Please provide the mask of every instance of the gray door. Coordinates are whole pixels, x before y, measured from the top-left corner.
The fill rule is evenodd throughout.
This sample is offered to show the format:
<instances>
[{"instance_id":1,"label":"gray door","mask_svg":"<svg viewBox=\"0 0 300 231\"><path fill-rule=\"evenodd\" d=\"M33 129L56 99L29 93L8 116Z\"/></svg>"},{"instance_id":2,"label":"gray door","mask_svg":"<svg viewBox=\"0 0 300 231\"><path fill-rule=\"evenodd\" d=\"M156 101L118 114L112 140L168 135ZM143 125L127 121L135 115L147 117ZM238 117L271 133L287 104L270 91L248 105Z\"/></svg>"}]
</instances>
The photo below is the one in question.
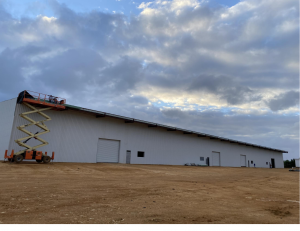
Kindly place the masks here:
<instances>
[{"instance_id":1,"label":"gray door","mask_svg":"<svg viewBox=\"0 0 300 231\"><path fill-rule=\"evenodd\" d=\"M114 140L99 139L98 141L97 158L97 162L103 162L114 163L118 163L119 161L119 153L120 141Z\"/></svg>"},{"instance_id":2,"label":"gray door","mask_svg":"<svg viewBox=\"0 0 300 231\"><path fill-rule=\"evenodd\" d=\"M212 152L212 166L220 166L220 153L218 152Z\"/></svg>"},{"instance_id":3,"label":"gray door","mask_svg":"<svg viewBox=\"0 0 300 231\"><path fill-rule=\"evenodd\" d=\"M246 167L246 155L240 155L240 163L241 167Z\"/></svg>"},{"instance_id":4,"label":"gray door","mask_svg":"<svg viewBox=\"0 0 300 231\"><path fill-rule=\"evenodd\" d=\"M126 164L130 164L131 158L131 151L129 150L127 150L126 157Z\"/></svg>"}]
</instances>

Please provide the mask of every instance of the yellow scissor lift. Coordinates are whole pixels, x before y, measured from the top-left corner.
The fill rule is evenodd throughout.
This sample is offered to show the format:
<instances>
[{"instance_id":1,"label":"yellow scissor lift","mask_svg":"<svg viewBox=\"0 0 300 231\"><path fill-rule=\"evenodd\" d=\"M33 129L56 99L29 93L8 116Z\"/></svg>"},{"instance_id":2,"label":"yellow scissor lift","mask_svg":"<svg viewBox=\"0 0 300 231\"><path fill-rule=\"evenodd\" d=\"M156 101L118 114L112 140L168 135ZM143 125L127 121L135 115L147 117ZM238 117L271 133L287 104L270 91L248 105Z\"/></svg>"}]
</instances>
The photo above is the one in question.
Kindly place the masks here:
<instances>
[{"instance_id":1,"label":"yellow scissor lift","mask_svg":"<svg viewBox=\"0 0 300 231\"><path fill-rule=\"evenodd\" d=\"M32 110L20 114L19 116L30 122L30 123L19 126L17 129L27 134L28 136L20 138L14 141L20 146L27 148L18 152L14 153L13 149L10 156L7 155L8 151L7 149L5 153L4 160L7 159L12 162L21 163L23 159L28 160L35 160L39 163L48 163L54 159L54 152L52 152L52 157L48 156L47 152L37 151L37 149L48 144L48 142L38 136L51 132L44 123L44 122L52 120L49 116L44 113L44 111L52 109L55 110L64 110L65 108L64 104L66 103L66 100L58 97L50 96L45 94L28 91L24 91L20 92L16 103L22 103ZM46 119L35 121L27 116L34 113L37 113ZM27 141L32 138L35 138L42 143L33 147L27 144ZM36 132L35 134L27 130L26 128L33 125L34 125L44 131L40 132ZM33 105L40 106L37 108Z\"/></svg>"}]
</instances>

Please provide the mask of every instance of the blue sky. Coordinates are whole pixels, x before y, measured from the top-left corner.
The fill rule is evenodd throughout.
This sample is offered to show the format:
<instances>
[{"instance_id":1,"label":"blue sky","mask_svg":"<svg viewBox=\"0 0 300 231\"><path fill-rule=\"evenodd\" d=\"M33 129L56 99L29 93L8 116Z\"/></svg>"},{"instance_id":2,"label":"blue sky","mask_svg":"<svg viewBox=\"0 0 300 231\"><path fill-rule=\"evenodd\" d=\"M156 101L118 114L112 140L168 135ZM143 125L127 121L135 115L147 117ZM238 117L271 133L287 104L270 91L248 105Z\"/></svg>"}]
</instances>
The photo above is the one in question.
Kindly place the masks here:
<instances>
[{"instance_id":1,"label":"blue sky","mask_svg":"<svg viewBox=\"0 0 300 231\"><path fill-rule=\"evenodd\" d=\"M299 156L299 5L297 0L262 0L222 1L180 0L147 2L126 0L117 1L91 0L58 0L32 1L0 0L0 71L1 75L0 94L0 101L12 98L25 89L67 98L67 103L97 110L126 116L229 138L289 151L283 158L288 159Z\"/></svg>"},{"instance_id":2,"label":"blue sky","mask_svg":"<svg viewBox=\"0 0 300 231\"><path fill-rule=\"evenodd\" d=\"M126 15L134 14L138 14L142 11L137 7L143 2L148 2L141 0L90 0L86 1L78 0L58 0L59 3L65 4L71 9L77 12L85 12L97 9L104 12L110 12L123 13ZM14 17L21 17L23 16L34 17L38 14L42 13L49 17L53 16L53 11L47 7L49 0L39 0L41 1L33 0L13 0L7 1L7 0L3 2L5 2L10 10ZM240 1L238 0L215 0L210 2L213 4L221 4L230 7L234 5Z\"/></svg>"}]
</instances>

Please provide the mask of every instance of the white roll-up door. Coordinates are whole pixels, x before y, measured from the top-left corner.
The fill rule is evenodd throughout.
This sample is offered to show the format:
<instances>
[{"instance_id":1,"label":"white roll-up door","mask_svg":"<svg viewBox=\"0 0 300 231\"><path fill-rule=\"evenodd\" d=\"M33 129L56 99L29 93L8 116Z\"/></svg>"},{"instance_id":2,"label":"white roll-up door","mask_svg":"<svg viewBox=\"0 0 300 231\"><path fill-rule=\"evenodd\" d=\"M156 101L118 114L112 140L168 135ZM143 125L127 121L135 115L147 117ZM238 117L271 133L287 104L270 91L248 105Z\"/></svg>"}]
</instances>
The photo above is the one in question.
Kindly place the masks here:
<instances>
[{"instance_id":1,"label":"white roll-up door","mask_svg":"<svg viewBox=\"0 0 300 231\"><path fill-rule=\"evenodd\" d=\"M218 152L212 152L212 166L220 166L220 153Z\"/></svg>"},{"instance_id":2,"label":"white roll-up door","mask_svg":"<svg viewBox=\"0 0 300 231\"><path fill-rule=\"evenodd\" d=\"M119 161L119 151L120 141L114 140L99 139L98 143L97 156L97 162L103 162L114 163L118 163Z\"/></svg>"},{"instance_id":3,"label":"white roll-up door","mask_svg":"<svg viewBox=\"0 0 300 231\"><path fill-rule=\"evenodd\" d=\"M245 155L241 155L240 157L240 161L241 167L246 167L246 156Z\"/></svg>"}]
</instances>

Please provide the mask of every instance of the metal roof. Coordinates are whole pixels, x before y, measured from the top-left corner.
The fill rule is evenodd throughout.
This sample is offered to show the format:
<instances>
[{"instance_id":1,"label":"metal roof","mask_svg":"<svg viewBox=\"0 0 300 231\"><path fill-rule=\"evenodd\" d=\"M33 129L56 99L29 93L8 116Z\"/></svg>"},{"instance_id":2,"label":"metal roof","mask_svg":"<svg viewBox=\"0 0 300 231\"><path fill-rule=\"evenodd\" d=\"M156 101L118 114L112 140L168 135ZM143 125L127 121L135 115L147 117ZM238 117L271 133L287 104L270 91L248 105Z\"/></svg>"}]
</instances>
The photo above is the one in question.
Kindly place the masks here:
<instances>
[{"instance_id":1,"label":"metal roof","mask_svg":"<svg viewBox=\"0 0 300 231\"><path fill-rule=\"evenodd\" d=\"M133 122L147 124L149 128L150 127L158 127L165 128L169 131L180 131L184 133L185 134L195 134L199 136L197 137L207 137L211 139L217 139L221 141L226 141L232 143L237 143L235 144L250 146L258 148L270 150L275 151L282 153L288 153L287 151L276 149L258 145L240 141L230 139L226 138L198 132L193 131L165 125L146 121L127 117L113 114L94 110L80 107L71 105L65 104L66 108L78 110L86 112L93 113L98 117L111 117L124 120L126 124L127 123L135 123Z\"/></svg>"}]
</instances>

